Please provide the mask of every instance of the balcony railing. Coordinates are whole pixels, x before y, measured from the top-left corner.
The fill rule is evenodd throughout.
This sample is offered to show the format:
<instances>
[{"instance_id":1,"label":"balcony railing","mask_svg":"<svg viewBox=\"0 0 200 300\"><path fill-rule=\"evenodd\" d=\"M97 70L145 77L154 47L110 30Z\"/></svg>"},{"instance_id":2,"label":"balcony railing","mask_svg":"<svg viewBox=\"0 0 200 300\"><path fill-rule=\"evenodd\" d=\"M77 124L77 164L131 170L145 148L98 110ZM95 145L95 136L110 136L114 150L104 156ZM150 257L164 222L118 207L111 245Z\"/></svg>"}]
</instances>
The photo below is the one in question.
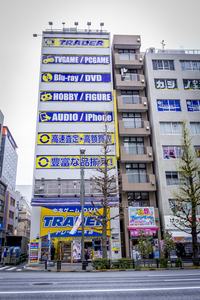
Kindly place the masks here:
<instances>
[{"instance_id":1,"label":"balcony railing","mask_svg":"<svg viewBox=\"0 0 200 300\"><path fill-rule=\"evenodd\" d=\"M132 173L127 173L128 181L130 183L145 183L149 182L148 177L148 176L145 172L145 174L134 172Z\"/></svg>"},{"instance_id":2,"label":"balcony railing","mask_svg":"<svg viewBox=\"0 0 200 300\"><path fill-rule=\"evenodd\" d=\"M141 119L133 119L129 118L131 119L122 119L123 121L124 127L127 128L142 128L144 123L143 122Z\"/></svg>"},{"instance_id":3,"label":"balcony railing","mask_svg":"<svg viewBox=\"0 0 200 300\"><path fill-rule=\"evenodd\" d=\"M141 104L142 102L142 100L140 96L136 95L122 95L123 103L126 104Z\"/></svg>"},{"instance_id":4,"label":"balcony railing","mask_svg":"<svg viewBox=\"0 0 200 300\"><path fill-rule=\"evenodd\" d=\"M139 75L137 74L123 74L125 75L121 75L121 80L124 81L139 81L140 79Z\"/></svg>"},{"instance_id":5,"label":"balcony railing","mask_svg":"<svg viewBox=\"0 0 200 300\"><path fill-rule=\"evenodd\" d=\"M125 152L129 154L140 155L145 154L145 147L142 145L130 145L128 146L124 146L124 148Z\"/></svg>"}]
</instances>

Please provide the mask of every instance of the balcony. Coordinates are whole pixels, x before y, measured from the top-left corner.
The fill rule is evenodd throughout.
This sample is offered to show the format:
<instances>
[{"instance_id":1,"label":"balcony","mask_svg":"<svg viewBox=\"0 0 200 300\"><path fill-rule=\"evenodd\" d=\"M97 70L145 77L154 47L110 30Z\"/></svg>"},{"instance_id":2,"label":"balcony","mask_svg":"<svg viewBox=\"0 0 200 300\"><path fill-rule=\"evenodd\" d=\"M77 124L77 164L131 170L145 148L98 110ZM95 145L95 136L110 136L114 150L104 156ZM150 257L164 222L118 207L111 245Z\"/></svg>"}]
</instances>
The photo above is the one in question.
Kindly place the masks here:
<instances>
[{"instance_id":1,"label":"balcony","mask_svg":"<svg viewBox=\"0 0 200 300\"><path fill-rule=\"evenodd\" d=\"M121 157L121 162L133 162L131 161L138 162L144 162L148 163L153 162L153 156L152 147L148 146L149 147L139 146L141 147L133 145L132 146L126 147L122 146L120 147Z\"/></svg>"},{"instance_id":2,"label":"balcony","mask_svg":"<svg viewBox=\"0 0 200 300\"><path fill-rule=\"evenodd\" d=\"M151 174L146 174L130 173L122 174L122 190L125 191L139 191L144 192L156 191L156 184L155 175Z\"/></svg>"},{"instance_id":3,"label":"balcony","mask_svg":"<svg viewBox=\"0 0 200 300\"><path fill-rule=\"evenodd\" d=\"M140 121L141 125L141 127L135 127L135 125L134 121L130 119L130 121L127 121L119 120L119 134L123 136L149 136L150 134L150 125L148 121Z\"/></svg>"},{"instance_id":4,"label":"balcony","mask_svg":"<svg viewBox=\"0 0 200 300\"><path fill-rule=\"evenodd\" d=\"M133 90L133 89L138 90L143 90L145 87L145 80L144 75L136 74L128 74L128 73L123 75L119 74L115 74L116 89Z\"/></svg>"},{"instance_id":5,"label":"balcony","mask_svg":"<svg viewBox=\"0 0 200 300\"><path fill-rule=\"evenodd\" d=\"M115 67L119 68L123 67L127 67L129 69L141 69L143 65L143 56L140 54L128 53L124 53L118 54L120 53L115 53L114 58L115 62Z\"/></svg>"},{"instance_id":6,"label":"balcony","mask_svg":"<svg viewBox=\"0 0 200 300\"><path fill-rule=\"evenodd\" d=\"M118 96L118 111L122 111L125 112L130 111L141 112L145 112L148 110L148 106L147 99L146 97L141 97L138 95L120 95L122 96Z\"/></svg>"}]
</instances>

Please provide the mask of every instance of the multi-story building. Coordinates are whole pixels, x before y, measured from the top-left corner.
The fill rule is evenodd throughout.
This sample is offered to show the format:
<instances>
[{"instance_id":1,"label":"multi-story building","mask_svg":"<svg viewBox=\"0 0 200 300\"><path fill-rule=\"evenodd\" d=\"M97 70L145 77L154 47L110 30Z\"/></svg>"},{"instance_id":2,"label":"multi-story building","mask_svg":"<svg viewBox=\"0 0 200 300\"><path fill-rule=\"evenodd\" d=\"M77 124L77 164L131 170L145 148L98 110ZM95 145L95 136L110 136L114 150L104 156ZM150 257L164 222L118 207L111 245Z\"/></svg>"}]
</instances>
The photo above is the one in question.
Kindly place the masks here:
<instances>
[{"instance_id":1,"label":"multi-story building","mask_svg":"<svg viewBox=\"0 0 200 300\"><path fill-rule=\"evenodd\" d=\"M14 191L15 189L16 180L17 166L18 157L17 152L17 146L15 141L10 131L7 126L3 126L2 133L2 137L0 153L0 178L7 184L9 189Z\"/></svg>"},{"instance_id":2,"label":"multi-story building","mask_svg":"<svg viewBox=\"0 0 200 300\"><path fill-rule=\"evenodd\" d=\"M113 60L114 86L116 91L119 129L120 158L119 160L121 195L121 204L123 215L121 225L122 237L122 249L125 256L130 257L133 249L137 243L137 239L142 234L154 236L155 247L158 245L158 236L159 222L156 198L156 184L153 166L154 156L151 144L151 128L148 117L149 102L146 95L146 81L144 75L144 58L140 50L141 43L140 36L136 35L114 35L113 42Z\"/></svg>"},{"instance_id":3,"label":"multi-story building","mask_svg":"<svg viewBox=\"0 0 200 300\"><path fill-rule=\"evenodd\" d=\"M30 236L30 232L31 216L31 209L29 204L24 196L22 196L20 192L17 192L17 229L16 227L17 234L18 236L22 236L28 238L29 240Z\"/></svg>"},{"instance_id":4,"label":"multi-story building","mask_svg":"<svg viewBox=\"0 0 200 300\"><path fill-rule=\"evenodd\" d=\"M191 235L179 230L173 226L171 219L172 215L169 203L174 198L173 191L177 189L181 175L177 172L178 160L181 155L181 150L182 122L186 121L190 132L194 148L198 157L200 157L200 51L174 50L158 50L151 48L147 50L145 57L146 75L148 89L149 111L152 131L153 145L155 157L155 162L158 185L158 192L159 208L161 216L163 230L170 230L176 242L185 245L185 252L191 253Z\"/></svg>"},{"instance_id":5,"label":"multi-story building","mask_svg":"<svg viewBox=\"0 0 200 300\"><path fill-rule=\"evenodd\" d=\"M99 174L97 168L104 166L104 158L102 154L102 147L105 142L105 122L107 127L107 135L110 150L109 157L109 167L115 167L112 171L117 180L117 172L115 148L114 108L111 59L110 34L101 30L77 30L77 28L64 28L60 30L55 30L44 31L42 37L41 70L40 78L36 140L32 207L31 239L40 239L39 254L44 255L47 251L47 238L51 238L51 242L58 250L58 241L61 241L62 259L68 261L80 259L81 241L81 229L79 221L81 208L80 203L80 171L84 167L85 209L85 248L90 248L93 257L101 256L101 244L99 226L92 218L91 211L95 208L100 209L102 196L96 189L92 176ZM108 231L108 253L111 258L121 257L118 209L118 198L116 193L109 199L110 215L112 219Z\"/></svg>"}]
</instances>

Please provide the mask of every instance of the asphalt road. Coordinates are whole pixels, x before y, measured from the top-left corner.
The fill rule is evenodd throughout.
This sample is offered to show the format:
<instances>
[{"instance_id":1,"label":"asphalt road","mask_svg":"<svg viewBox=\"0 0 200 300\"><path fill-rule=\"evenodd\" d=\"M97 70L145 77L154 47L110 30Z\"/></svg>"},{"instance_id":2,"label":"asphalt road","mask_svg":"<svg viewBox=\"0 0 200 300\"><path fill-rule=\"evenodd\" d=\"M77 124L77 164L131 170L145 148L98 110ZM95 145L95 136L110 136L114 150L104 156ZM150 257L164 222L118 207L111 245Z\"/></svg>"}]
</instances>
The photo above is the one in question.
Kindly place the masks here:
<instances>
[{"instance_id":1,"label":"asphalt road","mask_svg":"<svg viewBox=\"0 0 200 300\"><path fill-rule=\"evenodd\" d=\"M171 271L136 271L102 272L65 272L61 273L39 272L0 272L0 299L36 299L40 300L47 299L102 299L112 299L116 300L120 299L155 300L162 300L166 299L175 300L200 300L200 270L175 270Z\"/></svg>"}]
</instances>

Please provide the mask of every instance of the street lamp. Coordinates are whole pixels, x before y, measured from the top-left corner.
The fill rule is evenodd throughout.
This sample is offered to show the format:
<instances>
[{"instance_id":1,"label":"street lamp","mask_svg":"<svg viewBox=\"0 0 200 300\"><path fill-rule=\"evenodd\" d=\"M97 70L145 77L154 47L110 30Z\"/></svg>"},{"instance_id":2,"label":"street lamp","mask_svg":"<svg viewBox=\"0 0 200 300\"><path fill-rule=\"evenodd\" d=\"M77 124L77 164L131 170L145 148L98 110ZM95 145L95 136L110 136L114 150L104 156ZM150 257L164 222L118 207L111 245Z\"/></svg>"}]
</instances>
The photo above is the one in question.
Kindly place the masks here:
<instances>
[{"instance_id":1,"label":"street lamp","mask_svg":"<svg viewBox=\"0 0 200 300\"><path fill-rule=\"evenodd\" d=\"M80 184L80 196L81 208L81 212L82 230L81 247L81 254L82 270L86 269L85 268L84 259L84 204L85 190L84 177L84 173L85 155L85 149L80 148L80 179L81 177Z\"/></svg>"}]
</instances>

